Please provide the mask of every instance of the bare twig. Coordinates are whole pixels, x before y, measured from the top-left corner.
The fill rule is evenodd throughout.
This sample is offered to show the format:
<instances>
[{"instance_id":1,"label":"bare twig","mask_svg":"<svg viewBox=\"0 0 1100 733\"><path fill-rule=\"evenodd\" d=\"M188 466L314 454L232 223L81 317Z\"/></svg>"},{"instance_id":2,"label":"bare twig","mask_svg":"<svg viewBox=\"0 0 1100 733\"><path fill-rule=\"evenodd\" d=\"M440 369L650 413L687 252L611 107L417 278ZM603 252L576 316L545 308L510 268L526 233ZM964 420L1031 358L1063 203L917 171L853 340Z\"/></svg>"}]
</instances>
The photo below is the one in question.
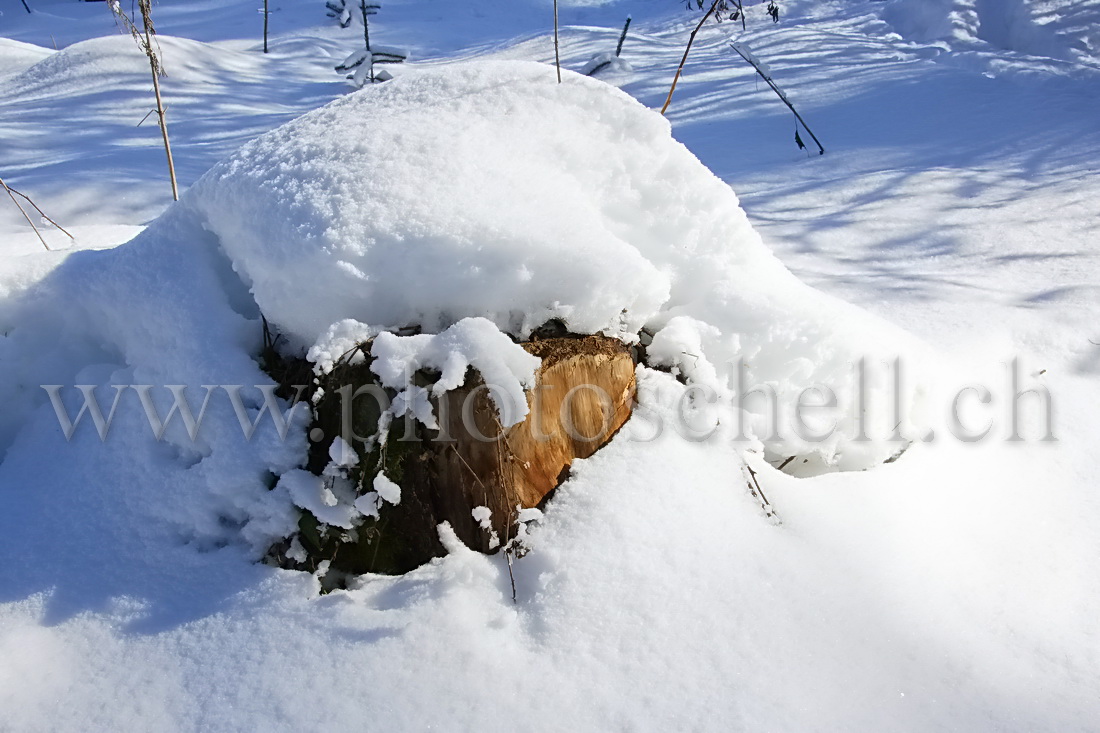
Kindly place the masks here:
<instances>
[{"instance_id":1,"label":"bare twig","mask_svg":"<svg viewBox=\"0 0 1100 733\"><path fill-rule=\"evenodd\" d=\"M62 232L71 239L75 239L71 234L55 221L46 214L29 196L15 189L5 185L5 187L9 192L21 197L26 201L47 221L53 226Z\"/></svg>"},{"instance_id":2,"label":"bare twig","mask_svg":"<svg viewBox=\"0 0 1100 733\"><path fill-rule=\"evenodd\" d=\"M783 91L774 81L769 74L764 71L753 58L751 53L746 53L736 42L729 44L736 52L741 57L754 68L781 100L793 113L798 123L801 123L804 128L819 148L819 155L823 155L825 151L824 147L805 122Z\"/></svg>"},{"instance_id":3,"label":"bare twig","mask_svg":"<svg viewBox=\"0 0 1100 733\"><path fill-rule=\"evenodd\" d=\"M750 492L757 500L760 504L765 515L777 523L781 521L771 504L764 493L760 485L755 472L747 462L742 462L743 470L746 474L746 482Z\"/></svg>"},{"instance_id":4,"label":"bare twig","mask_svg":"<svg viewBox=\"0 0 1100 733\"><path fill-rule=\"evenodd\" d=\"M621 55L622 48L626 38L628 30L632 21L632 17L628 16L620 36L616 49L615 56L618 57Z\"/></svg>"},{"instance_id":5,"label":"bare twig","mask_svg":"<svg viewBox=\"0 0 1100 733\"><path fill-rule=\"evenodd\" d=\"M160 92L159 77L165 74L158 53L158 48L152 39L156 32L151 17L151 0L137 0L143 21L143 26L140 30L136 25L121 9L117 0L109 0L110 7L125 30L129 31L134 40L149 59L152 76L157 112L168 164L170 181L174 200L179 201L179 196L173 158L170 145L164 106Z\"/></svg>"},{"instance_id":6,"label":"bare twig","mask_svg":"<svg viewBox=\"0 0 1100 733\"><path fill-rule=\"evenodd\" d=\"M557 73L557 80L560 85L561 82L561 69L559 47L559 35L558 12L558 4L557 0L554 0L553 11L554 9L554 36L555 58Z\"/></svg>"},{"instance_id":7,"label":"bare twig","mask_svg":"<svg viewBox=\"0 0 1100 733\"><path fill-rule=\"evenodd\" d=\"M263 51L265 54L269 52L268 41L269 18L270 12L269 14L268 0L264 0L263 15L264 15L263 38Z\"/></svg>"},{"instance_id":8,"label":"bare twig","mask_svg":"<svg viewBox=\"0 0 1100 733\"><path fill-rule=\"evenodd\" d=\"M480 479L478 475L457 449L453 443L446 444L451 448L462 463L467 469L478 484L484 489L486 488Z\"/></svg>"},{"instance_id":9,"label":"bare twig","mask_svg":"<svg viewBox=\"0 0 1100 733\"><path fill-rule=\"evenodd\" d=\"M369 4L364 0L360 0L360 6L364 30L364 35L365 47L369 52L371 49L369 34L369 29L368 16L373 13L367 12L373 9L377 10L377 4Z\"/></svg>"},{"instance_id":10,"label":"bare twig","mask_svg":"<svg viewBox=\"0 0 1100 733\"><path fill-rule=\"evenodd\" d=\"M0 185L2 185L24 217L31 226L34 231L47 251L51 250L42 235L34 223L15 197L12 191L2 179L0 179Z\"/></svg>"},{"instance_id":11,"label":"bare twig","mask_svg":"<svg viewBox=\"0 0 1100 733\"><path fill-rule=\"evenodd\" d=\"M714 0L713 3L690 35L685 51L678 67L666 99L660 111L663 116L671 103L672 97L696 36L706 22L715 11L719 4L723 0Z\"/></svg>"},{"instance_id":12,"label":"bare twig","mask_svg":"<svg viewBox=\"0 0 1100 733\"><path fill-rule=\"evenodd\" d=\"M505 552L507 564L511 585L513 604L517 603L517 594L515 582L512 565L513 561L512 556L513 554L511 548L506 548Z\"/></svg>"},{"instance_id":13,"label":"bare twig","mask_svg":"<svg viewBox=\"0 0 1100 733\"><path fill-rule=\"evenodd\" d=\"M32 11L27 2L27 0L22 0L22 3L28 14L32 13Z\"/></svg>"}]
</instances>

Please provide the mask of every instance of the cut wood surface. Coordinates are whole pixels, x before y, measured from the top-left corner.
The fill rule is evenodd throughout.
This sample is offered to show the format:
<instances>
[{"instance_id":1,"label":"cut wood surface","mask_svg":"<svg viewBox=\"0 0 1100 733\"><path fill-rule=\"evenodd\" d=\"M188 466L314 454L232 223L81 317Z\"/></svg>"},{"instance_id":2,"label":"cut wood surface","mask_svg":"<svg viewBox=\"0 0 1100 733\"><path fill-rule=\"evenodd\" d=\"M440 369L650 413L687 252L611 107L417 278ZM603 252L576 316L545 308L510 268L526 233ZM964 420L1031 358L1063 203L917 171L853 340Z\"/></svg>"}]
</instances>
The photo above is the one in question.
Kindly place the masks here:
<instances>
[{"instance_id":1,"label":"cut wood surface","mask_svg":"<svg viewBox=\"0 0 1100 733\"><path fill-rule=\"evenodd\" d=\"M486 549L484 532L471 521L470 509L483 505L492 510L492 524L502 541L511 534L516 506L535 507L563 480L574 459L589 457L608 441L630 416L635 389L634 361L629 348L616 339L599 336L579 338L557 338L525 343L524 348L544 360L537 374L537 386L527 394L530 413L524 421L505 430L501 438L489 441L502 433L495 405L480 380L446 394L437 413L447 421L440 424L455 441L442 450L436 448L431 462L436 494L443 500L457 532L469 545Z\"/></svg>"}]
</instances>

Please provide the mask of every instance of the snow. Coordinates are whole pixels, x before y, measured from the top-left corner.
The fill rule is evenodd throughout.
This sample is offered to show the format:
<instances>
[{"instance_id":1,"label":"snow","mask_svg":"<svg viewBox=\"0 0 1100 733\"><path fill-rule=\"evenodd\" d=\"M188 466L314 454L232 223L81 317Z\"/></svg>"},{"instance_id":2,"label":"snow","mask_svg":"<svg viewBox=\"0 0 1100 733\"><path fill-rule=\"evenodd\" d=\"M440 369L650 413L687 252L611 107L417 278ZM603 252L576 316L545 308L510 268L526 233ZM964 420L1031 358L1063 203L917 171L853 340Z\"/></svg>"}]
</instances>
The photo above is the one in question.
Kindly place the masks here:
<instances>
[{"instance_id":1,"label":"snow","mask_svg":"<svg viewBox=\"0 0 1100 733\"><path fill-rule=\"evenodd\" d=\"M479 506L474 508L471 512L472 517L476 520L483 529L488 529L492 526L489 521L492 514L490 508L483 506Z\"/></svg>"},{"instance_id":2,"label":"snow","mask_svg":"<svg viewBox=\"0 0 1100 733\"><path fill-rule=\"evenodd\" d=\"M354 467L358 465L359 459L352 446L341 436L336 436L329 448L329 456L331 461L338 466L342 468Z\"/></svg>"},{"instance_id":3,"label":"snow","mask_svg":"<svg viewBox=\"0 0 1100 733\"><path fill-rule=\"evenodd\" d=\"M902 35L921 42L938 41L955 55L952 63L964 63L980 68L1031 73L1038 67L1047 72L1076 73L1083 67L1092 71L1100 70L1100 12L1093 2L1065 0L890 0L882 16ZM1016 54L1037 57L1021 63ZM1002 51L1013 52L1006 59ZM1046 63L1036 64L1041 57Z\"/></svg>"},{"instance_id":4,"label":"snow","mask_svg":"<svg viewBox=\"0 0 1100 733\"><path fill-rule=\"evenodd\" d=\"M852 366L858 359L884 360L913 349L886 325L803 286L772 256L749 225L732 191L671 136L668 121L605 84L565 71L565 83L556 84L544 64L482 62L407 73L392 83L345 97L257 139L214 168L190 189L181 202L214 235L267 318L296 343L311 345L323 371L348 343L330 329L349 329L348 318L381 333L373 345L374 369L385 386L400 389L412 372L428 366L444 372L435 394L457 387L471 364L514 405L503 424L512 425L528 413L521 389L531 384L532 360L502 334L524 339L536 327L555 317L576 333L607 333L631 341L641 328L659 330L670 317L692 318L703 324L691 358L709 360L708 387L725 398L740 383L773 387L786 405L813 384L834 385L844 420L833 445L818 449L827 465L858 469L880 462L899 450L883 417L872 442L850 445L863 431L853 390ZM809 449L797 440L770 440L767 447L773 454L802 455ZM441 334L399 337L384 331L413 326ZM906 434L918 385L902 399Z\"/></svg>"},{"instance_id":5,"label":"snow","mask_svg":"<svg viewBox=\"0 0 1100 733\"><path fill-rule=\"evenodd\" d=\"M481 528L489 532L489 539L488 546L490 550L495 550L500 546L500 542L498 533L492 529L491 521L492 512L487 506L479 506L471 510L471 515Z\"/></svg>"},{"instance_id":6,"label":"snow","mask_svg":"<svg viewBox=\"0 0 1100 733\"><path fill-rule=\"evenodd\" d=\"M541 215L533 203L520 211L557 234L574 213L609 237L609 252L640 252L616 277L669 285L664 299L625 322L608 305L592 329L650 328L649 357L696 384L732 390L727 356L746 352L761 381L788 391L846 371L849 357L902 351L936 438L873 470L793 478L734 440L690 441L673 429L689 386L655 369L639 369L639 411L612 443L573 470L525 535L526 557L480 556L440 527L449 555L402 577L360 577L350 588L319 596L319 577L256 564L267 543L295 528L295 499L342 522L379 511L375 490L348 503L341 483L298 470L308 440L299 415L283 441L267 416L248 442L225 390L215 390L196 442L176 417L156 441L137 391L125 389L106 441L85 420L67 442L41 384L57 384L70 417L81 407L77 384L94 384L106 410L118 384L146 385L162 418L179 383L197 415L206 384L237 385L250 418L263 407L259 313L279 304L277 266L258 248L207 229L196 180L245 142L347 91L332 67L361 42L361 28L337 29L320 3L284 4L273 16L273 54L262 56L255 2L159 2L169 110L186 201L170 209L156 127L133 127L149 109L147 68L98 3L30 0L34 15L12 2L1 8L0 172L78 237L46 229L47 253L13 207L0 205L0 450L0 728L15 730L301 730L327 724L391 729L758 730L1092 730L1099 715L1097 472L1100 285L1095 268L1100 156L1095 56L1096 2L784 2L781 23L750 23L745 37L828 147L825 157L795 150L789 113L729 49L730 24L701 32L664 124L615 92L576 77L542 95L592 104L583 123L563 114L552 121L584 134L611 135L638 158L609 157L603 183L586 137L551 155L552 139L499 141L500 155L589 183ZM468 90L491 72L435 73L470 55L552 62L548 2L390 3L376 17L380 42L409 45L418 60L396 80L339 101L452 83ZM627 10L636 17L623 56L636 71L622 89L648 107L660 106L696 15L663 0L584 7L562 4L562 63L573 70L614 44ZM304 349L318 343L318 367L345 354L337 341L416 321L432 339L464 319L486 319L501 337L524 330L498 309L389 319L334 306L331 313L286 309L277 320ZM272 242L270 253L287 255L286 297L315 288L352 251ZM1005 442L1013 393L1005 366L1019 359L1019 387L1051 390L1056 441L1047 442L1034 395L1024 401L1023 442ZM988 385L990 406L969 397L961 418L978 429L993 418L991 438L972 444L950 438L946 413L958 387ZM243 190L241 221L298 236L290 223L319 224L325 212L254 208ZM397 270L387 286L442 303L437 274ZM740 478L746 456L783 523L769 523ZM699 233L692 256L662 259L660 243L681 229ZM347 201L389 181L365 169L345 179ZM456 192L432 178L420 211ZM582 310L596 313L601 298L567 282ZM353 234L374 221L349 208L338 219ZM584 272L585 265L548 261L536 272ZM607 287L609 304L631 289L617 280ZM504 232L521 218L500 210ZM500 283L522 300L529 289Z\"/></svg>"},{"instance_id":7,"label":"snow","mask_svg":"<svg viewBox=\"0 0 1100 733\"><path fill-rule=\"evenodd\" d=\"M401 490L399 486L391 480L383 473L380 473L375 476L373 483L373 488L380 498L390 504L399 504L401 500Z\"/></svg>"},{"instance_id":8,"label":"snow","mask_svg":"<svg viewBox=\"0 0 1100 733\"><path fill-rule=\"evenodd\" d=\"M287 492L295 505L307 510L324 523L345 529L352 529L355 525L356 511L354 494L344 491L338 496L336 491L342 488L340 484L302 470L295 469L280 476L278 488Z\"/></svg>"},{"instance_id":9,"label":"snow","mask_svg":"<svg viewBox=\"0 0 1100 733\"><path fill-rule=\"evenodd\" d=\"M367 325L352 319L344 319L332 324L307 352L306 357L314 366L315 372L320 375L330 373L337 363L343 361L350 364L362 363L366 356L357 348L362 344L369 342L379 333L379 329Z\"/></svg>"},{"instance_id":10,"label":"snow","mask_svg":"<svg viewBox=\"0 0 1100 733\"><path fill-rule=\"evenodd\" d=\"M603 52L593 56L579 71L583 75L599 78L610 83L622 82L633 73L633 69L628 62L610 52Z\"/></svg>"},{"instance_id":11,"label":"snow","mask_svg":"<svg viewBox=\"0 0 1100 733\"><path fill-rule=\"evenodd\" d=\"M438 371L440 375L430 389L437 397L464 384L468 369L472 367L480 373L498 410L503 426L508 427L522 421L529 411L524 390L535 387L535 373L541 361L513 342L486 318L464 318L437 335L421 334L410 336L398 336L389 332L380 333L371 347L372 356L371 371L378 375L383 386L401 390L417 388L410 385L412 374L424 368Z\"/></svg>"}]
</instances>

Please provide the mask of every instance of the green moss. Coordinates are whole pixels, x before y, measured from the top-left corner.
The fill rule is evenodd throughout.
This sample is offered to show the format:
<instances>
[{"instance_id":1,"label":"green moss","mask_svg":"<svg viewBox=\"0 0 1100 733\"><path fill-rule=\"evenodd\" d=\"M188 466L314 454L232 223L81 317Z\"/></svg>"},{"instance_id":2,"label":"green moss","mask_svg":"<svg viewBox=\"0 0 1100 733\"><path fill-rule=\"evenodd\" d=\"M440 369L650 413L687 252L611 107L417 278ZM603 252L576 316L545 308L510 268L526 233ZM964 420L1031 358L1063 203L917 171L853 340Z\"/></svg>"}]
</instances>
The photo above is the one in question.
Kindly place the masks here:
<instances>
[{"instance_id":1,"label":"green moss","mask_svg":"<svg viewBox=\"0 0 1100 733\"><path fill-rule=\"evenodd\" d=\"M373 482L379 470L402 488L402 503L380 507L381 518L366 517L351 531L325 525L309 512L302 510L295 535L272 546L268 558L282 566L314 572L322 562L329 561L330 573L322 585L337 587L346 574L376 573L399 574L419 566L442 551L435 530L437 524L423 471L415 470L417 460L429 454L430 446L424 427L417 425L407 440L405 423L396 423L389 437L377 434L382 411L375 396L382 388L372 370L368 343L317 380L311 373L304 378L302 364L279 360L272 341L265 339L264 363L280 384L280 394L293 392L291 382L310 385L301 398L312 400L319 389L322 397L313 406L313 420L308 430L311 440L306 469L319 476L330 461L329 448L338 435L347 439L360 460L349 476L360 496L373 490ZM285 555L296 537L308 558L302 563ZM415 375L414 382L423 387L433 383L438 375L424 373ZM396 394L391 390L383 390L391 401Z\"/></svg>"}]
</instances>

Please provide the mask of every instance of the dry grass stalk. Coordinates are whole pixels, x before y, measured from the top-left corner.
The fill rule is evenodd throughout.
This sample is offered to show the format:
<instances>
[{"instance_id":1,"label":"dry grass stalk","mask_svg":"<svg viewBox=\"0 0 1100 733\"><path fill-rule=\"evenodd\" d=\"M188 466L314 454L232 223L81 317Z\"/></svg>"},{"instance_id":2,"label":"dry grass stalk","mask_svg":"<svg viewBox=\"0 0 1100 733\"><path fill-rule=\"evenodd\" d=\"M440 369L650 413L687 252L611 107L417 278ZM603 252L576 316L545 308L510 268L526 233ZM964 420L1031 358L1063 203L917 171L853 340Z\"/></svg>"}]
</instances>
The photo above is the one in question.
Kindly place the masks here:
<instances>
[{"instance_id":1,"label":"dry grass stalk","mask_svg":"<svg viewBox=\"0 0 1100 733\"><path fill-rule=\"evenodd\" d=\"M660 111L663 116L671 103L672 97L696 36L708 19L713 15L719 4L723 0L715 0L698 24L691 33L685 51L678 67L665 102Z\"/></svg>"},{"instance_id":2,"label":"dry grass stalk","mask_svg":"<svg viewBox=\"0 0 1100 733\"><path fill-rule=\"evenodd\" d=\"M149 59L153 82L157 113L168 164L169 174L174 200L179 201L178 188L166 121L166 115L159 84L159 78L165 74L159 55L159 47L152 41L156 31L151 18L151 0L137 0L142 17L142 26L140 30L120 7L118 0L109 0L109 6L124 29L130 32L136 43Z\"/></svg>"}]
</instances>

